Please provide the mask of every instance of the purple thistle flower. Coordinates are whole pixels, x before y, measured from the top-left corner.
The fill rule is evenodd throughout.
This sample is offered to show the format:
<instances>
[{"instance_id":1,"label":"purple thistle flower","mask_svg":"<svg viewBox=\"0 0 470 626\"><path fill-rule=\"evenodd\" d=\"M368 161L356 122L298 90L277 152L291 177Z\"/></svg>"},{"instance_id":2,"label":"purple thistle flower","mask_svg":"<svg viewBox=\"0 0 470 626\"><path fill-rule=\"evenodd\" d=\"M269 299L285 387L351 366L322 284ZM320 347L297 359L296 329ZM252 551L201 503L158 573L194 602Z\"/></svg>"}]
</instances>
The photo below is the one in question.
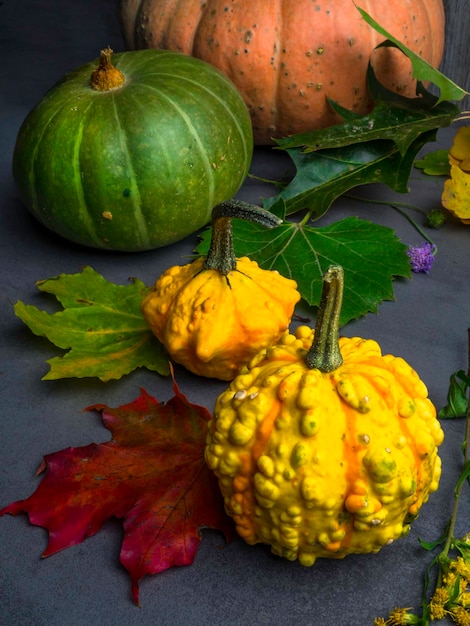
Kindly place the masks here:
<instances>
[{"instance_id":1,"label":"purple thistle flower","mask_svg":"<svg viewBox=\"0 0 470 626\"><path fill-rule=\"evenodd\" d=\"M427 242L420 246L409 246L407 250L407 254L409 258L412 271L416 273L422 272L428 274L431 269L434 262L434 257L436 249L435 245Z\"/></svg>"}]
</instances>

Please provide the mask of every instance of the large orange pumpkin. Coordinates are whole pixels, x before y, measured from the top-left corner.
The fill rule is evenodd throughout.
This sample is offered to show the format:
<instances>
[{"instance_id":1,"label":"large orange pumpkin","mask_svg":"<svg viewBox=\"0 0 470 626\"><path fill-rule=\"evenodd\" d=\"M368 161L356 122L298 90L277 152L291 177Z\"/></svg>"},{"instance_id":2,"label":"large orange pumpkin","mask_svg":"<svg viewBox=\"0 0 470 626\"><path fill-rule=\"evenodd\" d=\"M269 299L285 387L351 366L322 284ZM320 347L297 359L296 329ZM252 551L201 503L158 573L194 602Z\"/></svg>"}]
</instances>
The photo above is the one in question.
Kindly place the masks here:
<instances>
[{"instance_id":1,"label":"large orange pumpkin","mask_svg":"<svg viewBox=\"0 0 470 626\"><path fill-rule=\"evenodd\" d=\"M366 85L366 69L373 50L384 39L364 21L352 0L185 0L121 0L120 13L122 29L126 44L130 49L152 47L176 50L202 59L216 66L235 83L250 110L256 144L269 144L272 138L325 127L341 121L327 104L326 95L342 105L364 115L372 106ZM358 4L388 31L437 68L443 54L445 17L442 0L361 0ZM397 49L383 48L373 52L372 61L378 78L388 87L408 96L416 94L409 60Z\"/></svg>"}]
</instances>

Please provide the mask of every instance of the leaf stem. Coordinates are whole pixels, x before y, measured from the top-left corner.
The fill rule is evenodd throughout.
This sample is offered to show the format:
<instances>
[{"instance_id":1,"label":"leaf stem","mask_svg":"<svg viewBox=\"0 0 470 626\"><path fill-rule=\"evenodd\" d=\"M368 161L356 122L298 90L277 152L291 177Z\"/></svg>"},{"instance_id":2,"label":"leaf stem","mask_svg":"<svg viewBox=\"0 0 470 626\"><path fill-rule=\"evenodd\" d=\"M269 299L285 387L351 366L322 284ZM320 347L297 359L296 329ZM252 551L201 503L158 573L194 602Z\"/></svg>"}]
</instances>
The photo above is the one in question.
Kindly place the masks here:
<instances>
[{"instance_id":1,"label":"leaf stem","mask_svg":"<svg viewBox=\"0 0 470 626\"><path fill-rule=\"evenodd\" d=\"M453 542L459 504L462 486L467 481L463 478L463 472L456 485L454 492L454 502L451 517L449 522L445 544L443 549L438 558L441 561L447 558ZM464 460L464 467L463 471L468 475L468 464L470 460L470 396L467 403L465 437L463 446ZM468 341L468 368L467 372L470 377L470 328L467 329ZM442 568L439 568L437 586L439 587L442 582Z\"/></svg>"},{"instance_id":2,"label":"leaf stem","mask_svg":"<svg viewBox=\"0 0 470 626\"><path fill-rule=\"evenodd\" d=\"M304 227L310 220L312 216L313 210L308 210L305 215L299 223L299 227Z\"/></svg>"},{"instance_id":3,"label":"leaf stem","mask_svg":"<svg viewBox=\"0 0 470 626\"><path fill-rule=\"evenodd\" d=\"M344 198L345 197L361 202L372 204L387 205L389 206L393 204L394 205L403 208L407 208L415 211L420 213L424 216L427 215L426 211L412 204L404 202L392 202L385 200L379 200L367 198L362 197L351 194L345 194Z\"/></svg>"},{"instance_id":4,"label":"leaf stem","mask_svg":"<svg viewBox=\"0 0 470 626\"><path fill-rule=\"evenodd\" d=\"M457 122L463 120L470 119L470 110L464 110L466 111L461 111L458 116L454 119L454 122Z\"/></svg>"},{"instance_id":5,"label":"leaf stem","mask_svg":"<svg viewBox=\"0 0 470 626\"><path fill-rule=\"evenodd\" d=\"M376 204L387 205L389 206L401 214L429 244L433 245L433 255L437 254L437 247L435 243L421 228L403 209L408 208L418 212L425 216L427 215L424 210L411 204L403 202L396 202L373 200L352 195L346 194L346 197L359 201L367 203Z\"/></svg>"},{"instance_id":6,"label":"leaf stem","mask_svg":"<svg viewBox=\"0 0 470 626\"><path fill-rule=\"evenodd\" d=\"M464 444L464 458L466 464L470 459L470 397L470 393L469 393L467 405L466 420L466 428ZM468 341L467 349L468 359L468 363L467 376L470 377L470 328L467 329Z\"/></svg>"},{"instance_id":7,"label":"leaf stem","mask_svg":"<svg viewBox=\"0 0 470 626\"><path fill-rule=\"evenodd\" d=\"M251 173L247 176L252 179L264 183L270 184L277 188L283 189L287 186L288 182L287 178L286 177L286 182L283 182L283 179L270 179L255 175ZM291 178L293 177L289 177L289 179Z\"/></svg>"},{"instance_id":8,"label":"leaf stem","mask_svg":"<svg viewBox=\"0 0 470 626\"><path fill-rule=\"evenodd\" d=\"M433 246L433 250L432 254L435 255L437 252L437 247L435 243L420 227L400 206L390 203L390 206L398 212L409 221L409 222L426 241Z\"/></svg>"}]
</instances>

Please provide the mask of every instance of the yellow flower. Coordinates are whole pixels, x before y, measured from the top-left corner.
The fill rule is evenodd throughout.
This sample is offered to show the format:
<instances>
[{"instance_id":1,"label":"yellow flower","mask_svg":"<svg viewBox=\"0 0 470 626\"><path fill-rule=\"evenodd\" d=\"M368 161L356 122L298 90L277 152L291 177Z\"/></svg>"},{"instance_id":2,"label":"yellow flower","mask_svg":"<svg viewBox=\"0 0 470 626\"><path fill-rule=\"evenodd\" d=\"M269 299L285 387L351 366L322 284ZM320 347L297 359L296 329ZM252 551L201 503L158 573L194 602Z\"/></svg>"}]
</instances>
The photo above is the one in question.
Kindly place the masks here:
<instances>
[{"instance_id":1,"label":"yellow flower","mask_svg":"<svg viewBox=\"0 0 470 626\"><path fill-rule=\"evenodd\" d=\"M450 597L448 589L447 589L443 587L440 587L435 590L431 600L432 601L437 604L445 605L448 601Z\"/></svg>"},{"instance_id":2,"label":"yellow flower","mask_svg":"<svg viewBox=\"0 0 470 626\"><path fill-rule=\"evenodd\" d=\"M449 161L451 165L451 178L445 182L441 200L444 207L450 211L464 223L470 224L470 126L465 126L458 129L454 138L453 144L449 151Z\"/></svg>"},{"instance_id":3,"label":"yellow flower","mask_svg":"<svg viewBox=\"0 0 470 626\"><path fill-rule=\"evenodd\" d=\"M449 588L453 588L454 585L457 578L457 574L453 571L448 571L448 572L444 574L442 580L444 585L448 587Z\"/></svg>"},{"instance_id":4,"label":"yellow flower","mask_svg":"<svg viewBox=\"0 0 470 626\"><path fill-rule=\"evenodd\" d=\"M459 556L456 561L453 561L451 565L451 569L458 575L467 581L470 581L470 566L463 558Z\"/></svg>"},{"instance_id":5,"label":"yellow flower","mask_svg":"<svg viewBox=\"0 0 470 626\"><path fill-rule=\"evenodd\" d=\"M465 608L466 608L470 609L470 592L465 591L458 596L458 602Z\"/></svg>"},{"instance_id":6,"label":"yellow flower","mask_svg":"<svg viewBox=\"0 0 470 626\"><path fill-rule=\"evenodd\" d=\"M444 619L445 616L448 612L442 605L438 603L434 603L432 599L429 604L429 607L431 620L437 620Z\"/></svg>"},{"instance_id":7,"label":"yellow flower","mask_svg":"<svg viewBox=\"0 0 470 626\"><path fill-rule=\"evenodd\" d=\"M470 626L470 614L467 610L460 606L457 606L451 610L451 615L453 623L454 622L459 626Z\"/></svg>"},{"instance_id":8,"label":"yellow flower","mask_svg":"<svg viewBox=\"0 0 470 626\"><path fill-rule=\"evenodd\" d=\"M444 587L438 587L433 594L429 603L429 607L431 620L438 620L443 619L448 612L445 608L445 605L448 601L450 597L448 589Z\"/></svg>"},{"instance_id":9,"label":"yellow flower","mask_svg":"<svg viewBox=\"0 0 470 626\"><path fill-rule=\"evenodd\" d=\"M373 626L399 626L416 625L420 623L420 618L414 614L408 614L409 608L395 608L390 614L389 618L386 621L383 617L375 618Z\"/></svg>"},{"instance_id":10,"label":"yellow flower","mask_svg":"<svg viewBox=\"0 0 470 626\"><path fill-rule=\"evenodd\" d=\"M395 608L390 614L390 626L403 626L417 624L419 623L419 618L415 615L408 612L411 609L407 608Z\"/></svg>"}]
</instances>

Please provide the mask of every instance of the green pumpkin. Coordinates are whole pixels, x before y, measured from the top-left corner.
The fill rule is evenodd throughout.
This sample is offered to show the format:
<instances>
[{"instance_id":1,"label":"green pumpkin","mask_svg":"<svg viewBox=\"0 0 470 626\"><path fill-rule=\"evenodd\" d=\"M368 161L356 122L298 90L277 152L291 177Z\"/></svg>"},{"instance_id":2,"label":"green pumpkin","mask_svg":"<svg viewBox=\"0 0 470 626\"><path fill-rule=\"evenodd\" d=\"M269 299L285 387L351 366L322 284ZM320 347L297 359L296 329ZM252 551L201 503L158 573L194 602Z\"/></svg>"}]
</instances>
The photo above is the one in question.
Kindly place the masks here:
<instances>
[{"instance_id":1,"label":"green pumpkin","mask_svg":"<svg viewBox=\"0 0 470 626\"><path fill-rule=\"evenodd\" d=\"M159 50L144 50L115 54L110 62L112 50L102 51L99 69L96 60L66 75L33 109L20 128L13 157L13 176L24 203L40 222L66 239L91 247L125 251L136 251L157 248L178 241L210 222L213 206L234 196L247 176L253 152L253 141L250 117L243 101L233 84L217 70L203 61L178 53Z\"/></svg>"}]
</instances>

